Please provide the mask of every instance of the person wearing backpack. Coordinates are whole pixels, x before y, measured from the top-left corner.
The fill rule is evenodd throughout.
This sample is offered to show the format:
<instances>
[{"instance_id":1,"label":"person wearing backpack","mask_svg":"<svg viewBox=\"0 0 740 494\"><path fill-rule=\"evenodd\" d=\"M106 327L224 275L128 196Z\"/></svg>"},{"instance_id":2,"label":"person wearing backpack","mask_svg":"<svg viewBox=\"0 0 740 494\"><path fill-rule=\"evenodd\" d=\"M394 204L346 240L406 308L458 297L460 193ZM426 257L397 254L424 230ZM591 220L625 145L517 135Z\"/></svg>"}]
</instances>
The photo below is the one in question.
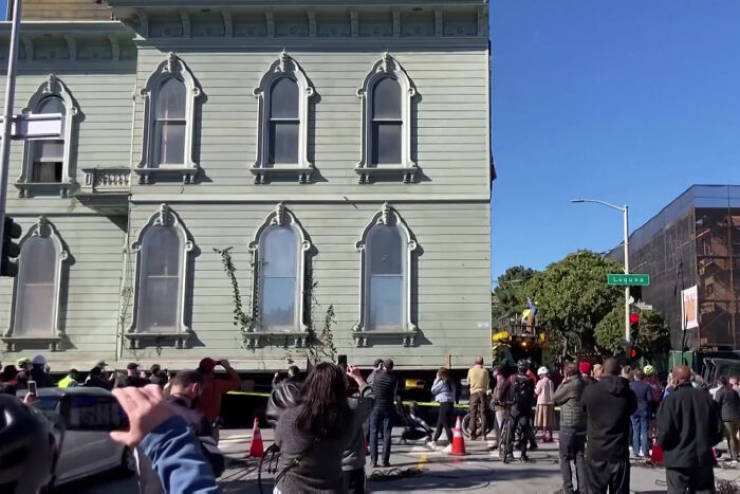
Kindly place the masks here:
<instances>
[{"instance_id":1,"label":"person wearing backpack","mask_svg":"<svg viewBox=\"0 0 740 494\"><path fill-rule=\"evenodd\" d=\"M511 399L507 401L512 403L510 411L510 415L512 419L512 427L514 434L509 434L509 441L514 441L515 434L518 442L517 447L521 454L521 461L528 461L527 450L527 445L532 434L532 408L535 402L534 385L531 380L527 375L528 365L526 361L522 360L517 364L517 373L510 378L511 382ZM512 445L506 449L512 452ZM503 461L508 462L509 458L504 458Z\"/></svg>"},{"instance_id":2,"label":"person wearing backpack","mask_svg":"<svg viewBox=\"0 0 740 494\"><path fill-rule=\"evenodd\" d=\"M555 405L561 407L560 420L559 443L560 465L563 478L563 494L571 494L575 492L573 488L571 462L575 462L578 493L588 493L587 483L588 485L585 457L586 431L586 417L581 400L583 392L588 384L574 364L568 364L565 368L565 378L554 394L553 400Z\"/></svg>"},{"instance_id":3,"label":"person wearing backpack","mask_svg":"<svg viewBox=\"0 0 740 494\"><path fill-rule=\"evenodd\" d=\"M441 435L443 428L447 436L448 442L452 444L452 428L455 417L454 403L455 401L455 383L448 368L443 367L438 370L436 378L432 386L431 391L434 396L434 401L440 404L436 429L431 441L428 443L430 447L437 448L437 441Z\"/></svg>"}]
</instances>

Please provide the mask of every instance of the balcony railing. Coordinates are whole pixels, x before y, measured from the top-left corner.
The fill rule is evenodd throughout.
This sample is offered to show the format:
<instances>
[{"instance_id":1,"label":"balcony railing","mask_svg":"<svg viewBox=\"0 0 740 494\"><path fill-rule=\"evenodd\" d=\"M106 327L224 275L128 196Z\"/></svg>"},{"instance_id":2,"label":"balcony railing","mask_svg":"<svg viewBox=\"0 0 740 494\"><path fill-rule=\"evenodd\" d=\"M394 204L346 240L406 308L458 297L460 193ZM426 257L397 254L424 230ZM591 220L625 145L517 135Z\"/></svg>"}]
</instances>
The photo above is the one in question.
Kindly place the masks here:
<instances>
[{"instance_id":1,"label":"balcony railing","mask_svg":"<svg viewBox=\"0 0 740 494\"><path fill-rule=\"evenodd\" d=\"M102 194L127 194L130 189L130 181L131 169L128 167L111 167L97 168L91 168L83 169L85 176L83 184L81 185L80 192L85 195Z\"/></svg>"}]
</instances>

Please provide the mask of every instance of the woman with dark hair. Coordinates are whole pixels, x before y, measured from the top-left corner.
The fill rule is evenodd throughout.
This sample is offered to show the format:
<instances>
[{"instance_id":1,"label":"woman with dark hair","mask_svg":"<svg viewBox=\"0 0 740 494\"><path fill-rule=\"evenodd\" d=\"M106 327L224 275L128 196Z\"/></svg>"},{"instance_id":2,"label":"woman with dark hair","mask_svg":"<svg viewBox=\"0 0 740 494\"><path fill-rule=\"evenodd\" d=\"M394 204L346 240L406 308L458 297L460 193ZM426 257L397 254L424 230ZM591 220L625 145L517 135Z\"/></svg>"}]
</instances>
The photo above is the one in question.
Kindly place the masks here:
<instances>
[{"instance_id":1,"label":"woman with dark hair","mask_svg":"<svg viewBox=\"0 0 740 494\"><path fill-rule=\"evenodd\" d=\"M437 441L441 435L443 428L451 445L452 439L452 428L455 417L454 403L456 391L454 381L448 368L443 367L438 370L436 378L432 386L431 391L434 396L434 401L440 403L436 429L431 441L429 443L430 447L437 448Z\"/></svg>"},{"instance_id":2,"label":"woman with dark hair","mask_svg":"<svg viewBox=\"0 0 740 494\"><path fill-rule=\"evenodd\" d=\"M282 494L310 492L335 493L346 493L347 487L342 472L342 457L356 430L362 427L363 418L351 409L348 400L348 376L356 381L360 389L360 397L367 385L358 368L349 365L346 374L339 366L324 362L317 365L304 381L296 406L285 410L278 421L275 431L275 442L281 451L276 478L276 492Z\"/></svg>"}]
</instances>

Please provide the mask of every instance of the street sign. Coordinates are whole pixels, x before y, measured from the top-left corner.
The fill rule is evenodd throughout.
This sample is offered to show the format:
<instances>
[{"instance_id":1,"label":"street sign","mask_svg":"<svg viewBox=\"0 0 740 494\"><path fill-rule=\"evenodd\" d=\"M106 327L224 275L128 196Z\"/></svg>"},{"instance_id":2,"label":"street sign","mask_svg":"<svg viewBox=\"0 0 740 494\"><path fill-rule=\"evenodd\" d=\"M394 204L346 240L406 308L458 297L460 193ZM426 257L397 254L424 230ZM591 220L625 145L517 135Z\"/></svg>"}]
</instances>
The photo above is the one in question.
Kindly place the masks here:
<instances>
[{"instance_id":1,"label":"street sign","mask_svg":"<svg viewBox=\"0 0 740 494\"><path fill-rule=\"evenodd\" d=\"M29 140L38 139L61 138L63 114L57 113L44 113L42 114L29 114L17 115L13 120L11 127L11 139L27 139ZM0 126L5 120L0 116Z\"/></svg>"},{"instance_id":2,"label":"street sign","mask_svg":"<svg viewBox=\"0 0 740 494\"><path fill-rule=\"evenodd\" d=\"M607 274L607 279L608 285L625 286L648 286L650 283L650 278L648 274Z\"/></svg>"}]
</instances>

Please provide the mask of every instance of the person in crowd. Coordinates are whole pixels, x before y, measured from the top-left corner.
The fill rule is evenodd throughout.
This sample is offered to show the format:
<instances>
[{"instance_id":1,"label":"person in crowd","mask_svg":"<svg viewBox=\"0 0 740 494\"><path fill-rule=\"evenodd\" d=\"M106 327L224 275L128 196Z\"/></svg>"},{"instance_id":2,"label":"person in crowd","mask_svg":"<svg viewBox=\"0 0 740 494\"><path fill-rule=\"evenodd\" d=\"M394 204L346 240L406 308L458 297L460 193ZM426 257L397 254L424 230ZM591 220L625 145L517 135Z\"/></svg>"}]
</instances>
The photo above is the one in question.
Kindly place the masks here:
<instances>
[{"instance_id":1,"label":"person in crowd","mask_svg":"<svg viewBox=\"0 0 740 494\"><path fill-rule=\"evenodd\" d=\"M633 372L633 380L629 383L629 387L636 397L637 404L637 408L631 417L632 433L632 450L635 456L639 458L644 458L649 456L648 432L650 419L652 411L653 391L651 387L643 380L645 374L639 368Z\"/></svg>"},{"instance_id":2,"label":"person in crowd","mask_svg":"<svg viewBox=\"0 0 740 494\"><path fill-rule=\"evenodd\" d=\"M140 377L139 367L138 363L132 362L127 364L126 369L126 373L125 377L122 381L121 386L116 387L141 387L145 386L150 383L147 379Z\"/></svg>"},{"instance_id":3,"label":"person in crowd","mask_svg":"<svg viewBox=\"0 0 740 494\"><path fill-rule=\"evenodd\" d=\"M589 483L589 492L594 494L629 494L630 476L629 453L629 435L630 417L637 408L637 401L626 380L619 376L620 371L617 359L609 358L603 364L604 373L598 382L585 388L582 397L582 402L587 414L587 460Z\"/></svg>"},{"instance_id":4,"label":"person in crowd","mask_svg":"<svg viewBox=\"0 0 740 494\"><path fill-rule=\"evenodd\" d=\"M393 360L385 359L382 370L376 373L372 386L372 390L375 398L374 407L370 417L370 452L373 468L378 468L378 436L382 429L383 437L383 467L390 466L391 441L392 429L395 416L395 402L399 392L400 384L399 379L393 371Z\"/></svg>"},{"instance_id":5,"label":"person in crowd","mask_svg":"<svg viewBox=\"0 0 740 494\"><path fill-rule=\"evenodd\" d=\"M367 383L371 385L372 385L376 374L382 370L383 368L383 359L376 359L374 362L372 371L370 373L367 379Z\"/></svg>"},{"instance_id":6,"label":"person in crowd","mask_svg":"<svg viewBox=\"0 0 740 494\"><path fill-rule=\"evenodd\" d=\"M482 356L478 356L475 360L474 365L468 370L467 379L470 389L470 403L469 407L470 415L470 428L471 440L476 440L479 436L478 432L480 426L480 436L485 441L487 425L486 421L487 411L487 396L490 378L488 370L484 366L484 361Z\"/></svg>"},{"instance_id":7,"label":"person in crowd","mask_svg":"<svg viewBox=\"0 0 740 494\"><path fill-rule=\"evenodd\" d=\"M163 491L169 493L197 492L199 494L220 494L221 490L218 486L211 467L203 454L201 446L182 417L178 415L166 404L160 387L151 384L141 388L129 387L117 388L112 391L129 419L129 431L114 431L110 433L112 439L131 448L139 447L151 461L154 470L159 477Z\"/></svg>"},{"instance_id":8,"label":"person in crowd","mask_svg":"<svg viewBox=\"0 0 740 494\"><path fill-rule=\"evenodd\" d=\"M591 384L595 382L592 376L593 367L591 363L586 361L582 361L578 363L578 369L581 376L581 380L586 384Z\"/></svg>"},{"instance_id":9,"label":"person in crowd","mask_svg":"<svg viewBox=\"0 0 740 494\"><path fill-rule=\"evenodd\" d=\"M625 379L629 382L633 381L632 380L632 370L631 366L627 365L623 365L621 369L621 377Z\"/></svg>"},{"instance_id":10,"label":"person in crowd","mask_svg":"<svg viewBox=\"0 0 740 494\"><path fill-rule=\"evenodd\" d=\"M57 384L58 388L76 387L80 385L80 379L79 372L73 368L69 370L67 375L61 379Z\"/></svg>"},{"instance_id":11,"label":"person in crowd","mask_svg":"<svg viewBox=\"0 0 740 494\"><path fill-rule=\"evenodd\" d=\"M18 384L18 380L17 378L18 372L17 368L13 365L6 365L0 374L0 394L9 394L15 396L16 394Z\"/></svg>"},{"instance_id":12,"label":"person in crowd","mask_svg":"<svg viewBox=\"0 0 740 494\"><path fill-rule=\"evenodd\" d=\"M722 429L719 410L712 401L711 397L707 392L691 387L691 372L687 366L680 365L673 368L672 376L672 392L662 401L657 414L657 443L663 448L668 494L701 493L715 493L715 488L713 471L714 459L712 447L722 439Z\"/></svg>"},{"instance_id":13,"label":"person in crowd","mask_svg":"<svg viewBox=\"0 0 740 494\"><path fill-rule=\"evenodd\" d=\"M47 363L46 358L42 355L37 355L31 360L32 367L31 367L28 380L32 380L36 382L37 389L38 388L54 387L54 384L49 374L47 373L46 368Z\"/></svg>"},{"instance_id":14,"label":"person in crowd","mask_svg":"<svg viewBox=\"0 0 740 494\"><path fill-rule=\"evenodd\" d=\"M651 365L644 365L643 371L644 377L643 381L650 386L653 395L652 402L652 409L655 413L659 404L662 398L662 388L658 379L656 375L655 368Z\"/></svg>"},{"instance_id":15,"label":"person in crowd","mask_svg":"<svg viewBox=\"0 0 740 494\"><path fill-rule=\"evenodd\" d=\"M300 373L300 369L294 365L288 367L286 376L283 376L279 371L274 374L272 381L272 387L274 388L282 383L298 383Z\"/></svg>"},{"instance_id":16,"label":"person in crowd","mask_svg":"<svg viewBox=\"0 0 740 494\"><path fill-rule=\"evenodd\" d=\"M598 381L602 376L604 371L603 370L603 365L598 363L593 365L593 367L592 376L594 381Z\"/></svg>"},{"instance_id":17,"label":"person in crowd","mask_svg":"<svg viewBox=\"0 0 740 494\"><path fill-rule=\"evenodd\" d=\"M166 371L162 370L160 364L153 364L150 368L150 374L148 379L151 384L155 384L163 388L166 383L167 383L168 379Z\"/></svg>"},{"instance_id":18,"label":"person in crowd","mask_svg":"<svg viewBox=\"0 0 740 494\"><path fill-rule=\"evenodd\" d=\"M540 430L544 433L542 438L544 442L552 442L552 432L554 428L554 405L553 400L554 386L549 376L549 372L547 368L543 366L538 369L539 379L535 387L535 394L537 397L537 402L535 420L535 428Z\"/></svg>"},{"instance_id":19,"label":"person in crowd","mask_svg":"<svg viewBox=\"0 0 740 494\"><path fill-rule=\"evenodd\" d=\"M534 385L527 375L529 367L528 363L524 360L520 360L517 365L517 373L510 378L511 384L511 397L509 401L511 404L510 413L512 420L509 425L513 428L509 432L509 438L510 444L505 448L507 453L503 460L505 464L510 460L509 455L513 450L516 438L516 446L520 453L521 461L528 461L527 448L533 434L532 421L532 408L535 403Z\"/></svg>"},{"instance_id":20,"label":"person in crowd","mask_svg":"<svg viewBox=\"0 0 740 494\"><path fill-rule=\"evenodd\" d=\"M230 365L228 361L223 359L217 361L210 358L204 358L200 362L197 370L203 375L202 391L197 403L197 407L210 423L216 423L220 418L222 396L229 391L235 391L241 389L241 380L238 374ZM228 377L224 379L217 378L214 372L214 368L219 365L226 370Z\"/></svg>"},{"instance_id":21,"label":"person in crowd","mask_svg":"<svg viewBox=\"0 0 740 494\"><path fill-rule=\"evenodd\" d=\"M493 392L492 402L492 407L495 413L495 418L497 426L495 430L497 431L496 445L493 447L497 447L501 440L501 429L505 421L509 416L511 404L511 382L507 379L501 367L497 367L494 371L495 384Z\"/></svg>"},{"instance_id":22,"label":"person in crowd","mask_svg":"<svg viewBox=\"0 0 740 494\"><path fill-rule=\"evenodd\" d=\"M738 448L738 432L740 429L740 396L732 387L729 380L726 376L722 376L718 379L721 385L715 396L715 401L719 404L721 418L725 437L727 441L729 458L736 464L740 452Z\"/></svg>"},{"instance_id":23,"label":"person in crowd","mask_svg":"<svg viewBox=\"0 0 740 494\"><path fill-rule=\"evenodd\" d=\"M347 371L350 376L358 385L359 389L348 398L349 409L354 414L353 423L353 428L349 444L344 451L342 459L342 471L348 494L364 494L366 490L366 476L365 471L366 453L364 425L372 412L374 404L374 397L371 386L367 383L363 384L359 374L360 381L351 374L358 372L354 366L348 366Z\"/></svg>"},{"instance_id":24,"label":"person in crowd","mask_svg":"<svg viewBox=\"0 0 740 494\"><path fill-rule=\"evenodd\" d=\"M87 378L84 385L86 387L98 387L110 390L112 387L112 382L106 378L101 367L95 366L90 370Z\"/></svg>"},{"instance_id":25,"label":"person in crowd","mask_svg":"<svg viewBox=\"0 0 740 494\"><path fill-rule=\"evenodd\" d=\"M573 487L571 462L575 462L577 485L579 493L586 494L588 481L585 459L586 429L586 418L581 400L584 390L588 384L583 377L584 369L581 362L578 369L574 364L565 365L565 379L555 392L553 399L554 404L560 408L559 452L560 458L560 466L563 479L563 494L572 494L576 492Z\"/></svg>"},{"instance_id":26,"label":"person in crowd","mask_svg":"<svg viewBox=\"0 0 740 494\"><path fill-rule=\"evenodd\" d=\"M281 415L275 429L275 443L281 450L275 481L277 491L285 494L309 492L319 492L327 494L346 492L345 476L342 471L342 462L345 452L355 435L361 435L362 414L352 411L347 395L348 387L347 375L359 386L361 397L365 394L367 385L359 369L349 365L346 373L337 365L323 361L313 369L303 384L297 406L286 409Z\"/></svg>"},{"instance_id":27,"label":"person in crowd","mask_svg":"<svg viewBox=\"0 0 740 494\"><path fill-rule=\"evenodd\" d=\"M434 401L440 404L437 419L436 429L429 444L433 448L437 448L437 442L444 428L444 430L449 443L453 441L452 428L454 424L455 416L455 411L454 407L455 399L455 384L449 369L442 367L438 371L430 392L434 395Z\"/></svg>"},{"instance_id":28,"label":"person in crowd","mask_svg":"<svg viewBox=\"0 0 740 494\"><path fill-rule=\"evenodd\" d=\"M730 385L735 392L740 392L740 379L734 376L729 378Z\"/></svg>"}]
</instances>

